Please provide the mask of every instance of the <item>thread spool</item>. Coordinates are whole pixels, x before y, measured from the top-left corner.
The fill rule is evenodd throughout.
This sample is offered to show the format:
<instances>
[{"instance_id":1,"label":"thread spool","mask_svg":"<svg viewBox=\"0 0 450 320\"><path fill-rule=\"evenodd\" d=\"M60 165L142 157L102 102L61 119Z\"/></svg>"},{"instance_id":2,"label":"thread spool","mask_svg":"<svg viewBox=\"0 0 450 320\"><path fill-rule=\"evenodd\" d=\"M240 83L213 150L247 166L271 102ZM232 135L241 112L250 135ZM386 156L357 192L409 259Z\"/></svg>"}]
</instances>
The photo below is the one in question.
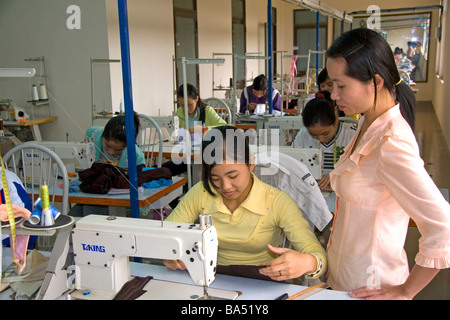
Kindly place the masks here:
<instances>
[{"instance_id":1,"label":"thread spool","mask_svg":"<svg viewBox=\"0 0 450 320\"><path fill-rule=\"evenodd\" d=\"M119 106L119 111L121 114L124 113L124 105L122 100L121 99Z\"/></svg>"},{"instance_id":2,"label":"thread spool","mask_svg":"<svg viewBox=\"0 0 450 320\"><path fill-rule=\"evenodd\" d=\"M39 90L39 94L40 100L48 100L47 90L45 85L42 83L41 82Z\"/></svg>"},{"instance_id":3,"label":"thread spool","mask_svg":"<svg viewBox=\"0 0 450 320\"><path fill-rule=\"evenodd\" d=\"M41 185L40 191L41 199L41 204L42 210L49 210L49 205L50 207L49 200L49 193L48 186L46 185Z\"/></svg>"},{"instance_id":4,"label":"thread spool","mask_svg":"<svg viewBox=\"0 0 450 320\"><path fill-rule=\"evenodd\" d=\"M41 222L41 226L51 226L55 224L51 210L43 210L42 213Z\"/></svg>"},{"instance_id":5,"label":"thread spool","mask_svg":"<svg viewBox=\"0 0 450 320\"><path fill-rule=\"evenodd\" d=\"M39 97L36 85L34 83L32 86L32 101L39 101Z\"/></svg>"},{"instance_id":6,"label":"thread spool","mask_svg":"<svg viewBox=\"0 0 450 320\"><path fill-rule=\"evenodd\" d=\"M46 185L42 185L40 189L41 197L42 216L41 217L41 226L50 226L54 225L54 221L52 211L50 210L49 197L49 193L48 186Z\"/></svg>"}]
</instances>

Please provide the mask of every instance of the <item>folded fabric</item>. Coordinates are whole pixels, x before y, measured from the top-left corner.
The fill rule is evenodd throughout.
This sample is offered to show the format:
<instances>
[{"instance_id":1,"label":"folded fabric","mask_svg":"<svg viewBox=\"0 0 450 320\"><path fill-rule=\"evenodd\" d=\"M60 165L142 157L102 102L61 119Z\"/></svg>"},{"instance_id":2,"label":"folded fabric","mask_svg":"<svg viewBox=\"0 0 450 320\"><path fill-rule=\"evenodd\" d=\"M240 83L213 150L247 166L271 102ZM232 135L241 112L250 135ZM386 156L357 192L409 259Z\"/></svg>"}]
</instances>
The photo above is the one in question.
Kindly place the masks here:
<instances>
[{"instance_id":1,"label":"folded fabric","mask_svg":"<svg viewBox=\"0 0 450 320\"><path fill-rule=\"evenodd\" d=\"M134 300L136 299L144 293L147 291L143 290L145 286L153 277L149 276L143 277L138 277L138 276L126 282L113 299L114 300Z\"/></svg>"},{"instance_id":2,"label":"folded fabric","mask_svg":"<svg viewBox=\"0 0 450 320\"><path fill-rule=\"evenodd\" d=\"M148 188L157 188L170 185L174 182L173 181L172 179L167 179L161 178L161 179L150 181L152 182L147 182L143 183L143 187Z\"/></svg>"},{"instance_id":3,"label":"folded fabric","mask_svg":"<svg viewBox=\"0 0 450 320\"><path fill-rule=\"evenodd\" d=\"M80 192L80 187L78 186L82 183L78 180L80 179L75 179L69 182L69 192Z\"/></svg>"},{"instance_id":4,"label":"folded fabric","mask_svg":"<svg viewBox=\"0 0 450 320\"><path fill-rule=\"evenodd\" d=\"M78 172L79 178L81 184L79 186L80 190L87 193L106 194L112 188L122 189L129 188L130 183L129 180L128 169L115 166L111 164L99 162L94 162L92 167ZM152 170L142 170L146 167L142 164L137 166L137 178L138 186L142 186L144 183L163 178L164 179L172 179L171 171L167 168L156 168Z\"/></svg>"},{"instance_id":5,"label":"folded fabric","mask_svg":"<svg viewBox=\"0 0 450 320\"><path fill-rule=\"evenodd\" d=\"M266 266L254 265L216 265L216 273L219 274L229 275L233 276L249 278L261 280L272 281L276 281L269 277L260 273L258 269L263 268ZM283 283L286 281L281 281L279 282Z\"/></svg>"},{"instance_id":6,"label":"folded fabric","mask_svg":"<svg viewBox=\"0 0 450 320\"><path fill-rule=\"evenodd\" d=\"M155 188L172 185L173 181L172 179L168 179L160 178L161 179L156 179L152 181L143 183L143 187L146 188ZM146 167L141 170L144 171L145 171L157 169L158 168L152 167Z\"/></svg>"}]
</instances>

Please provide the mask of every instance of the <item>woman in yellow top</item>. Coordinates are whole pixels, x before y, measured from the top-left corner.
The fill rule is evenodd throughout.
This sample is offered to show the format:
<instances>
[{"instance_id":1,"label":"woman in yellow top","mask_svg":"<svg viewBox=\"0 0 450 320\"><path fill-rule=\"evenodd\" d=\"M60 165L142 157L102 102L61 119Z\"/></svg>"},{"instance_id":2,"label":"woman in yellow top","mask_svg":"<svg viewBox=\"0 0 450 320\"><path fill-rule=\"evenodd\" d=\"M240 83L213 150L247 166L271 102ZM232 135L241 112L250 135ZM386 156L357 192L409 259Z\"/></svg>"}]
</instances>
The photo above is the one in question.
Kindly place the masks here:
<instances>
[{"instance_id":1,"label":"woman in yellow top","mask_svg":"<svg viewBox=\"0 0 450 320\"><path fill-rule=\"evenodd\" d=\"M204 138L202 147L203 181L198 183L186 194L167 220L181 222L195 222L200 214L212 215L213 224L217 230L219 243L218 266L259 266L259 273L278 281L297 278L305 274L310 278L316 278L322 275L326 268L326 253L312 232L297 205L288 194L262 182L252 172L254 165L250 155L248 141L243 131L231 126L221 126L208 131ZM165 260L165 265L171 269L186 269L181 261ZM281 248L284 233L292 245L293 249Z\"/></svg>"}]
</instances>

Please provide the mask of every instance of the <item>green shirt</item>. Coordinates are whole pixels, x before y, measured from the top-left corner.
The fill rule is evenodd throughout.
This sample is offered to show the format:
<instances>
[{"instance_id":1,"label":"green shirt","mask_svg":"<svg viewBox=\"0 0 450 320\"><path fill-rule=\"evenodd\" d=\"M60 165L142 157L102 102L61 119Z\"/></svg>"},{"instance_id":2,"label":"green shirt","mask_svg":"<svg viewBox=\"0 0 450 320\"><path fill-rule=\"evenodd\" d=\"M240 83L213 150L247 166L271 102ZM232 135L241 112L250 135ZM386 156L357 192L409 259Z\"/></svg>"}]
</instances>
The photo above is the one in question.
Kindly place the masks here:
<instances>
[{"instance_id":1,"label":"green shirt","mask_svg":"<svg viewBox=\"0 0 450 320\"><path fill-rule=\"evenodd\" d=\"M211 106L207 106L205 109L205 125L209 131L213 127L219 126L226 125L226 121L219 116L216 112ZM180 107L176 110L176 114L179 118L179 126L184 128L185 126L185 114L184 109ZM196 113L199 114L199 112Z\"/></svg>"}]
</instances>

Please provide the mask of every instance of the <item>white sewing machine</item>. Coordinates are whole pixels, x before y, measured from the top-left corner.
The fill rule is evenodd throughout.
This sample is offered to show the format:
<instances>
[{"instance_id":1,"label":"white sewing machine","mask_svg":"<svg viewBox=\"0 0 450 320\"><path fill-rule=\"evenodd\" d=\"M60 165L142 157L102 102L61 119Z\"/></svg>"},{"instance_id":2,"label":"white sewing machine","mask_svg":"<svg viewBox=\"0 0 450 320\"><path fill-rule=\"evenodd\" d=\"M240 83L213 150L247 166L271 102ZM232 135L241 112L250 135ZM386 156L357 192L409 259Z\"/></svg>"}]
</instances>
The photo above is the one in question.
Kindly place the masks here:
<instances>
[{"instance_id":1,"label":"white sewing machine","mask_svg":"<svg viewBox=\"0 0 450 320\"><path fill-rule=\"evenodd\" d=\"M218 243L216 229L211 224L210 216L200 216L200 224L193 224L162 221L119 217L111 217L99 215L89 215L77 221L72 233L74 257L75 261L75 286L81 292L89 291L89 297L82 297L88 299L112 299L130 278L129 257L137 257L176 260L181 260L185 265L194 284L200 286L205 286L204 290L214 281L216 268Z\"/></svg>"},{"instance_id":2,"label":"white sewing machine","mask_svg":"<svg viewBox=\"0 0 450 320\"><path fill-rule=\"evenodd\" d=\"M320 180L322 178L323 168L323 153L322 149L318 148L300 148L288 146L264 145L256 146L251 144L250 149L253 154L277 152L286 154L292 157L306 165L311 174L316 180Z\"/></svg>"},{"instance_id":3,"label":"white sewing machine","mask_svg":"<svg viewBox=\"0 0 450 320\"><path fill-rule=\"evenodd\" d=\"M95 147L93 142L75 142L53 141L36 141L36 143L40 144L45 146L57 154L61 159L65 165L68 172L74 172L78 170L81 170L90 168L95 160Z\"/></svg>"},{"instance_id":4,"label":"white sewing machine","mask_svg":"<svg viewBox=\"0 0 450 320\"><path fill-rule=\"evenodd\" d=\"M316 180L321 180L323 173L323 150L320 148L300 148L288 146L279 146L279 152L286 154L296 159L306 165L312 175Z\"/></svg>"}]
</instances>

